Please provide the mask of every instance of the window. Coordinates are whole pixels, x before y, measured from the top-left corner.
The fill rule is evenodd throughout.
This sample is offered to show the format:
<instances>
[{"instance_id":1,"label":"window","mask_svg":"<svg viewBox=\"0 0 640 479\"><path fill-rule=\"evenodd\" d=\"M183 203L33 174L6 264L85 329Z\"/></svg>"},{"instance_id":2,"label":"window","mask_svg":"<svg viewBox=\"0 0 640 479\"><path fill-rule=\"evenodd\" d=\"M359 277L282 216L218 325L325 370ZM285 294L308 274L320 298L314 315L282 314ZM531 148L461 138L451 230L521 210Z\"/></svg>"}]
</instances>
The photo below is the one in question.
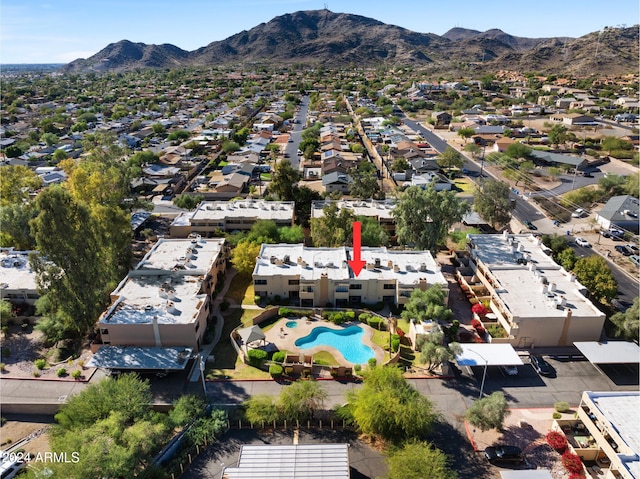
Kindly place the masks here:
<instances>
[{"instance_id":1,"label":"window","mask_svg":"<svg viewBox=\"0 0 640 479\"><path fill-rule=\"evenodd\" d=\"M267 280L265 279L258 279L254 280L254 285L267 285Z\"/></svg>"},{"instance_id":2,"label":"window","mask_svg":"<svg viewBox=\"0 0 640 479\"><path fill-rule=\"evenodd\" d=\"M384 284L382 288L386 290L395 289L395 284Z\"/></svg>"},{"instance_id":3,"label":"window","mask_svg":"<svg viewBox=\"0 0 640 479\"><path fill-rule=\"evenodd\" d=\"M349 287L349 289L354 290L361 290L362 288L362 284L350 284Z\"/></svg>"},{"instance_id":4,"label":"window","mask_svg":"<svg viewBox=\"0 0 640 479\"><path fill-rule=\"evenodd\" d=\"M289 281L288 279L288 284L291 285L299 285L300 281L296 279L290 279Z\"/></svg>"},{"instance_id":5,"label":"window","mask_svg":"<svg viewBox=\"0 0 640 479\"><path fill-rule=\"evenodd\" d=\"M109 334L108 329L100 329L100 333L103 335L107 335Z\"/></svg>"},{"instance_id":6,"label":"window","mask_svg":"<svg viewBox=\"0 0 640 479\"><path fill-rule=\"evenodd\" d=\"M313 286L303 286L302 291L306 293L313 293L314 291Z\"/></svg>"}]
</instances>

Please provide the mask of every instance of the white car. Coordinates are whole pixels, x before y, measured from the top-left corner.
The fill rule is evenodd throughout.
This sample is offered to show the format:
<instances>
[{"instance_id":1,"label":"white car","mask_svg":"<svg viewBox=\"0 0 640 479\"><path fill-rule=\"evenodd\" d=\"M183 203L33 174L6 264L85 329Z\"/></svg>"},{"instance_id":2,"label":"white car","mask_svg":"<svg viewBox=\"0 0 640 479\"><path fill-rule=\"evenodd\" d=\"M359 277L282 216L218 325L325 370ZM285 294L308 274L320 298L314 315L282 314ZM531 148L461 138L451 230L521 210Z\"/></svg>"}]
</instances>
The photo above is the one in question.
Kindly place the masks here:
<instances>
[{"instance_id":1,"label":"white car","mask_svg":"<svg viewBox=\"0 0 640 479\"><path fill-rule=\"evenodd\" d=\"M580 237L577 237L575 241L578 245L583 247L590 248L591 246L591 245L587 240Z\"/></svg>"},{"instance_id":2,"label":"white car","mask_svg":"<svg viewBox=\"0 0 640 479\"><path fill-rule=\"evenodd\" d=\"M580 218L584 216L585 216L586 213L584 209L580 208L579 208L572 212L571 216L575 218Z\"/></svg>"}]
</instances>

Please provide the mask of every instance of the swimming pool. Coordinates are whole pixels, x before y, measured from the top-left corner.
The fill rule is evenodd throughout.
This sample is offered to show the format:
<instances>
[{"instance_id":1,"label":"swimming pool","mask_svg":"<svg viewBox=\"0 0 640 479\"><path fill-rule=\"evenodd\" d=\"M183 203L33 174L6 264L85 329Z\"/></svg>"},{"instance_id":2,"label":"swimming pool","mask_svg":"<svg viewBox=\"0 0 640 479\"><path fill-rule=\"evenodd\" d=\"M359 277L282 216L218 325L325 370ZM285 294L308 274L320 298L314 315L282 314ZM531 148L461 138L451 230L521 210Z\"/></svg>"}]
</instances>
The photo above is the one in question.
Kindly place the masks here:
<instances>
[{"instance_id":1,"label":"swimming pool","mask_svg":"<svg viewBox=\"0 0 640 479\"><path fill-rule=\"evenodd\" d=\"M293 321L293 320L291 321L287 321L285 324L286 327L289 328L296 328L298 325L297 321Z\"/></svg>"},{"instance_id":2,"label":"swimming pool","mask_svg":"<svg viewBox=\"0 0 640 479\"><path fill-rule=\"evenodd\" d=\"M374 351L368 346L362 343L362 338L364 334L364 330L359 326L353 325L343 329L337 330L322 326L314 328L310 334L295 341L295 346L305 350L317 346L330 346L336 348L343 356L348 361L355 364L365 364L371 358L375 357Z\"/></svg>"}]
</instances>

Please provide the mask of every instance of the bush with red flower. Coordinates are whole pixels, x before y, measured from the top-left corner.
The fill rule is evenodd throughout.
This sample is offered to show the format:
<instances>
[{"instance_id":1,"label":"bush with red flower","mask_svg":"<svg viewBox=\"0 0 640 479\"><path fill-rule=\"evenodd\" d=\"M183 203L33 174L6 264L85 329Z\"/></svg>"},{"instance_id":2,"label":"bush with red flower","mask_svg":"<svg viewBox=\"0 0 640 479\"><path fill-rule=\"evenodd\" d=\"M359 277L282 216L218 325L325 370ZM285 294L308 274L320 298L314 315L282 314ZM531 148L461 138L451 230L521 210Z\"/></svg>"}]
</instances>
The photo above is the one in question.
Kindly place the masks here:
<instances>
[{"instance_id":1,"label":"bush with red flower","mask_svg":"<svg viewBox=\"0 0 640 479\"><path fill-rule=\"evenodd\" d=\"M566 470L572 473L579 474L583 474L584 470L582 461L578 455L567 450L563 453L562 458L562 463Z\"/></svg>"},{"instance_id":2,"label":"bush with red flower","mask_svg":"<svg viewBox=\"0 0 640 479\"><path fill-rule=\"evenodd\" d=\"M484 337L486 333L486 329L485 329L480 321L476 319L472 319L471 324L471 325L476 331L478 335L482 338Z\"/></svg>"},{"instance_id":3,"label":"bush with red flower","mask_svg":"<svg viewBox=\"0 0 640 479\"><path fill-rule=\"evenodd\" d=\"M472 312L476 314L481 317L484 316L489 313L489 312L488 308L481 303L477 303L472 306Z\"/></svg>"},{"instance_id":4,"label":"bush with red flower","mask_svg":"<svg viewBox=\"0 0 640 479\"><path fill-rule=\"evenodd\" d=\"M582 473L571 473L568 478L569 479L585 479L585 475L584 472Z\"/></svg>"},{"instance_id":5,"label":"bush with red flower","mask_svg":"<svg viewBox=\"0 0 640 479\"><path fill-rule=\"evenodd\" d=\"M547 443L555 450L561 453L565 451L568 445L568 443L565 435L557 431L552 431L546 434L546 439Z\"/></svg>"}]
</instances>

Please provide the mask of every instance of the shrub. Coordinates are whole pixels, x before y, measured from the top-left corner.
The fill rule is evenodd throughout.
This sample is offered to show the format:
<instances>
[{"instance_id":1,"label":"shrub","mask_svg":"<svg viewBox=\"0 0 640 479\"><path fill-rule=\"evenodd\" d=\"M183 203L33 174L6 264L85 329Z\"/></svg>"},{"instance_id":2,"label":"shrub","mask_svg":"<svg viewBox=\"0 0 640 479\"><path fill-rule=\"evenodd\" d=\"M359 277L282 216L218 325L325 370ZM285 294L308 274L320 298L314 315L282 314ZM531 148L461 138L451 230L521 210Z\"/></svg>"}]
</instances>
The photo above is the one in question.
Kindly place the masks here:
<instances>
[{"instance_id":1,"label":"shrub","mask_svg":"<svg viewBox=\"0 0 640 479\"><path fill-rule=\"evenodd\" d=\"M8 420L4 417L0 417L0 427L5 425L7 421Z\"/></svg>"},{"instance_id":2,"label":"shrub","mask_svg":"<svg viewBox=\"0 0 640 479\"><path fill-rule=\"evenodd\" d=\"M562 413L564 413L570 411L570 404L564 401L560 401L555 403L554 404L554 408L557 412Z\"/></svg>"},{"instance_id":3,"label":"shrub","mask_svg":"<svg viewBox=\"0 0 640 479\"><path fill-rule=\"evenodd\" d=\"M83 360L79 360L77 363L80 368L84 369L85 365L85 361Z\"/></svg>"},{"instance_id":4,"label":"shrub","mask_svg":"<svg viewBox=\"0 0 640 479\"><path fill-rule=\"evenodd\" d=\"M273 361L277 363L283 363L285 359L286 355L287 354L283 351L277 351L273 353L272 360Z\"/></svg>"},{"instance_id":5,"label":"shrub","mask_svg":"<svg viewBox=\"0 0 640 479\"><path fill-rule=\"evenodd\" d=\"M380 330L381 328L381 323L383 323L382 319L377 317L371 316L368 321L368 325L375 329Z\"/></svg>"},{"instance_id":6,"label":"shrub","mask_svg":"<svg viewBox=\"0 0 640 479\"><path fill-rule=\"evenodd\" d=\"M263 361L268 358L268 354L266 351L258 349L252 349L248 351L247 355L250 365L254 367L260 367Z\"/></svg>"},{"instance_id":7,"label":"shrub","mask_svg":"<svg viewBox=\"0 0 640 479\"><path fill-rule=\"evenodd\" d=\"M46 366L46 360L41 358L42 359L36 359L34 362L34 364L38 370L41 370L45 368Z\"/></svg>"},{"instance_id":8,"label":"shrub","mask_svg":"<svg viewBox=\"0 0 640 479\"><path fill-rule=\"evenodd\" d=\"M552 414L552 418L555 419L560 419L562 418L562 414L557 412L555 412Z\"/></svg>"},{"instance_id":9,"label":"shrub","mask_svg":"<svg viewBox=\"0 0 640 479\"><path fill-rule=\"evenodd\" d=\"M358 320L364 323L368 323L368 322L371 317L371 315L367 313L360 313L358 317Z\"/></svg>"},{"instance_id":10,"label":"shrub","mask_svg":"<svg viewBox=\"0 0 640 479\"><path fill-rule=\"evenodd\" d=\"M484 316L485 315L489 312L487 308L482 303L478 303L472 306L472 312L480 316Z\"/></svg>"},{"instance_id":11,"label":"shrub","mask_svg":"<svg viewBox=\"0 0 640 479\"><path fill-rule=\"evenodd\" d=\"M495 325L488 325L487 329L490 335L494 338L503 338L507 336L506 331L502 326L498 324L493 324Z\"/></svg>"},{"instance_id":12,"label":"shrub","mask_svg":"<svg viewBox=\"0 0 640 479\"><path fill-rule=\"evenodd\" d=\"M292 309L284 307L280 307L278 311L278 314L283 317L293 316L295 313Z\"/></svg>"},{"instance_id":13,"label":"shrub","mask_svg":"<svg viewBox=\"0 0 640 479\"><path fill-rule=\"evenodd\" d=\"M583 465L580 457L576 454L569 451L565 451L562 456L562 463L566 470L572 473L583 473Z\"/></svg>"},{"instance_id":14,"label":"shrub","mask_svg":"<svg viewBox=\"0 0 640 479\"><path fill-rule=\"evenodd\" d=\"M376 367L377 363L377 362L376 358L371 358L368 360L368 364L370 368L372 368Z\"/></svg>"},{"instance_id":15,"label":"shrub","mask_svg":"<svg viewBox=\"0 0 640 479\"><path fill-rule=\"evenodd\" d=\"M471 326L475 329L479 328L477 327L482 327L482 323L478 320L476 319L472 319L471 322ZM477 306L479 305L474 305Z\"/></svg>"},{"instance_id":16,"label":"shrub","mask_svg":"<svg viewBox=\"0 0 640 479\"><path fill-rule=\"evenodd\" d=\"M344 314L344 317L345 315L347 321L351 321L355 320L355 312L353 311L349 311Z\"/></svg>"},{"instance_id":17,"label":"shrub","mask_svg":"<svg viewBox=\"0 0 640 479\"><path fill-rule=\"evenodd\" d=\"M566 449L568 444L567 440L565 436L559 432L555 431L550 431L552 432L547 433L546 438L547 443L554 449L559 452L564 452Z\"/></svg>"},{"instance_id":18,"label":"shrub","mask_svg":"<svg viewBox=\"0 0 640 479\"><path fill-rule=\"evenodd\" d=\"M72 372L71 375L73 378L74 379L80 379L82 375L82 371L80 370L76 370Z\"/></svg>"},{"instance_id":19,"label":"shrub","mask_svg":"<svg viewBox=\"0 0 640 479\"><path fill-rule=\"evenodd\" d=\"M6 367L6 366L4 362L0 362L0 371L3 372L5 371Z\"/></svg>"},{"instance_id":20,"label":"shrub","mask_svg":"<svg viewBox=\"0 0 640 479\"><path fill-rule=\"evenodd\" d=\"M354 367L354 371L358 373L361 371L361 365L359 364L355 364Z\"/></svg>"},{"instance_id":21,"label":"shrub","mask_svg":"<svg viewBox=\"0 0 640 479\"><path fill-rule=\"evenodd\" d=\"M270 375L274 378L278 378L282 376L284 371L282 366L278 364L271 364L269 368L269 371Z\"/></svg>"},{"instance_id":22,"label":"shrub","mask_svg":"<svg viewBox=\"0 0 640 479\"><path fill-rule=\"evenodd\" d=\"M284 368L284 372L287 376L291 376L293 372L293 368L291 367L286 367Z\"/></svg>"},{"instance_id":23,"label":"shrub","mask_svg":"<svg viewBox=\"0 0 640 479\"><path fill-rule=\"evenodd\" d=\"M37 378L38 377L40 377L40 372L38 370L34 370L36 371L33 371L33 376Z\"/></svg>"},{"instance_id":24,"label":"shrub","mask_svg":"<svg viewBox=\"0 0 640 479\"><path fill-rule=\"evenodd\" d=\"M56 372L57 377L63 377L67 375L67 370L64 368L58 368Z\"/></svg>"},{"instance_id":25,"label":"shrub","mask_svg":"<svg viewBox=\"0 0 640 479\"><path fill-rule=\"evenodd\" d=\"M255 304L259 304L261 301L261 297L259 295L255 295L254 298L254 302Z\"/></svg>"},{"instance_id":26,"label":"shrub","mask_svg":"<svg viewBox=\"0 0 640 479\"><path fill-rule=\"evenodd\" d=\"M393 335L391 341L391 348L393 352L397 352L399 348L400 344L400 337L396 334L397 335Z\"/></svg>"},{"instance_id":27,"label":"shrub","mask_svg":"<svg viewBox=\"0 0 640 479\"><path fill-rule=\"evenodd\" d=\"M571 473L568 478L569 479L585 479L585 477L584 472L582 473Z\"/></svg>"}]
</instances>

